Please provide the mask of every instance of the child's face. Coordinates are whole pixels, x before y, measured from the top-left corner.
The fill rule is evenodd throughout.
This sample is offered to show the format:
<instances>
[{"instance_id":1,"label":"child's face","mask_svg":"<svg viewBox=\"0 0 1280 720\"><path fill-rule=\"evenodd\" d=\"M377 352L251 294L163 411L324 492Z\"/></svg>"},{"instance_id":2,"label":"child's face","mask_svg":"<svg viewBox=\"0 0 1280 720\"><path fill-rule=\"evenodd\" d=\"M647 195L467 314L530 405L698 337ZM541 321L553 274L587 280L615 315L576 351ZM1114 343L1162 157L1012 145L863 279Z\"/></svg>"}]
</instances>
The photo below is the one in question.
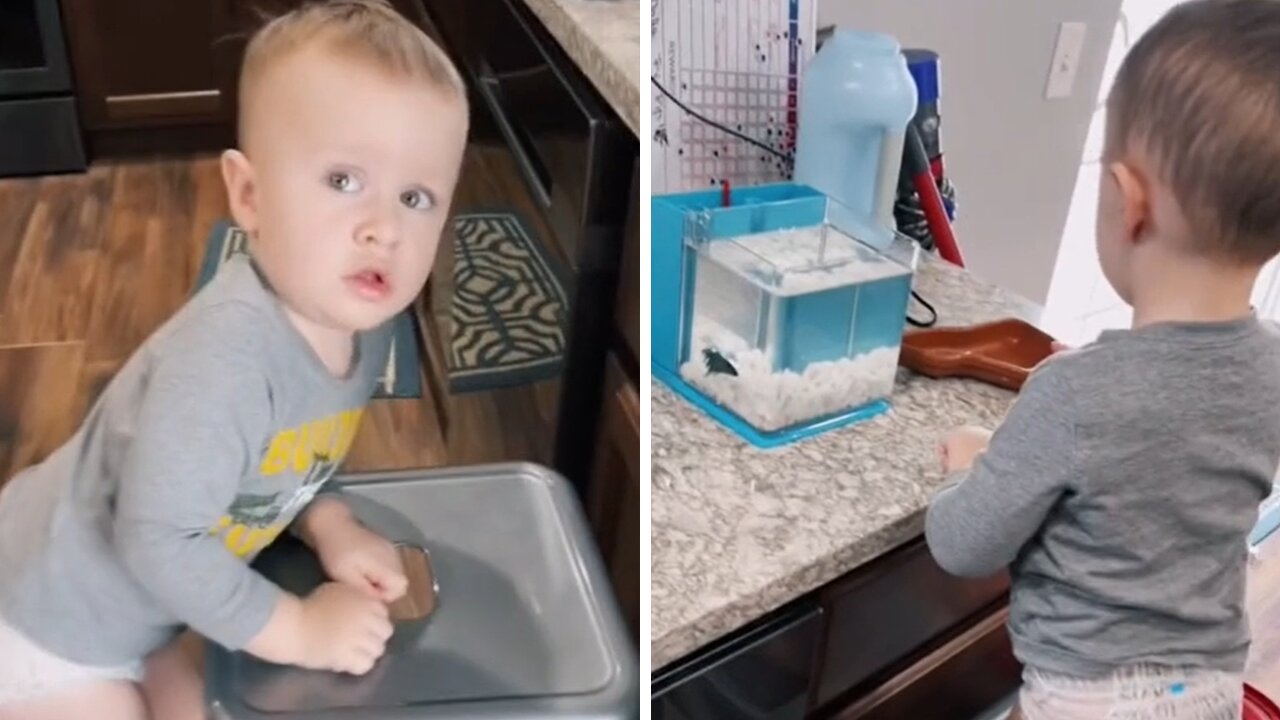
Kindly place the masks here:
<instances>
[{"instance_id":1,"label":"child's face","mask_svg":"<svg viewBox=\"0 0 1280 720\"><path fill-rule=\"evenodd\" d=\"M266 71L249 99L253 103L245 119L246 155L231 150L224 158L224 169L235 219L254 235L253 253L277 292L294 312L323 327L356 332L378 326L406 307L419 294L430 272L458 177L466 141L467 119L464 104L426 82L394 77L367 64L342 57L320 46L288 55Z\"/></svg>"}]
</instances>

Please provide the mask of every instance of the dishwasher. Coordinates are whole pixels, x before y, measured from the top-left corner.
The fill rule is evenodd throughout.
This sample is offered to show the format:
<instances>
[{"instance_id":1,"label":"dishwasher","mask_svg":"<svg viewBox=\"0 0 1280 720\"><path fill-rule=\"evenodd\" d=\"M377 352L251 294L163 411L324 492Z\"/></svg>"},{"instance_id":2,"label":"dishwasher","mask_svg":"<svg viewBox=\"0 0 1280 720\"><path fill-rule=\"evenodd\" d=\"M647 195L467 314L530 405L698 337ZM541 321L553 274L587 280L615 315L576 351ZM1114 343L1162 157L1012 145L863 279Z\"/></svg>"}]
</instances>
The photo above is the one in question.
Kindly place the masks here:
<instances>
[{"instance_id":1,"label":"dishwasher","mask_svg":"<svg viewBox=\"0 0 1280 720\"><path fill-rule=\"evenodd\" d=\"M653 677L651 707L652 720L803 720L807 711L810 680L817 663L817 653L822 630L822 610L815 602L799 602L714 650L663 669Z\"/></svg>"}]
</instances>

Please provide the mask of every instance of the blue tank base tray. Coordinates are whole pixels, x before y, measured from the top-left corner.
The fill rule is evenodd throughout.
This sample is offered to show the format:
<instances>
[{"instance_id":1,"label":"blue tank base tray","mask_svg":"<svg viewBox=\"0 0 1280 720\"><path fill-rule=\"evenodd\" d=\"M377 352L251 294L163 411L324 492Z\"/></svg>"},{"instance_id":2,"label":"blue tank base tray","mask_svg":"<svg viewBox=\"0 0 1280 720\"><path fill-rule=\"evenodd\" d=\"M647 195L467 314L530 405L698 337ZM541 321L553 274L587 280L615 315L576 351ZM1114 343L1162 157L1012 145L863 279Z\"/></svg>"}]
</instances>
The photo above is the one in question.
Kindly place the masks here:
<instances>
[{"instance_id":1,"label":"blue tank base tray","mask_svg":"<svg viewBox=\"0 0 1280 720\"><path fill-rule=\"evenodd\" d=\"M766 450L774 449L874 418L888 411L891 404L886 400L878 400L853 408L774 431L761 431L730 410L718 404L678 375L656 364L651 364L652 376L662 382L677 394L752 446Z\"/></svg>"}]
</instances>

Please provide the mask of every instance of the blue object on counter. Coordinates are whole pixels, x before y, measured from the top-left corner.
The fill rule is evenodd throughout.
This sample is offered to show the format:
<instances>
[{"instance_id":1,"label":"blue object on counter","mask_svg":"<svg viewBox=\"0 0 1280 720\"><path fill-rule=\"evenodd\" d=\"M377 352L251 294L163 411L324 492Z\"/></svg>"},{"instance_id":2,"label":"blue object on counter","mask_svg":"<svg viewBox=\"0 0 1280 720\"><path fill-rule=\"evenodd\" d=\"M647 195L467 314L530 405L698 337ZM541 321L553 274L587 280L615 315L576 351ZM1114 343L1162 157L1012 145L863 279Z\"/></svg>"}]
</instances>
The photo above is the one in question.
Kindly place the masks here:
<instances>
[{"instance_id":1,"label":"blue object on counter","mask_svg":"<svg viewBox=\"0 0 1280 720\"><path fill-rule=\"evenodd\" d=\"M905 49L903 54L907 61L909 71L917 89L918 98L917 103L922 106L936 103L940 97L940 65L938 53L925 49Z\"/></svg>"},{"instance_id":2,"label":"blue object on counter","mask_svg":"<svg viewBox=\"0 0 1280 720\"><path fill-rule=\"evenodd\" d=\"M680 363L681 331L687 318L682 317L683 306L682 297L686 267L684 236L686 219L690 213L721 207L721 189L651 196L651 358L653 365L677 372ZM732 206L715 213L717 235L745 234L790 226L815 225L823 221L827 200L824 195L812 188L789 182L733 189Z\"/></svg>"},{"instance_id":3,"label":"blue object on counter","mask_svg":"<svg viewBox=\"0 0 1280 720\"><path fill-rule=\"evenodd\" d=\"M916 87L898 42L889 35L838 28L810 61L803 74L794 178L796 183L810 186L835 200L845 216L831 219L872 247L887 248L894 238L893 206L895 202L905 129L917 109Z\"/></svg>"},{"instance_id":4,"label":"blue object on counter","mask_svg":"<svg viewBox=\"0 0 1280 720\"><path fill-rule=\"evenodd\" d=\"M765 450L774 449L881 415L891 408L887 400L881 400L844 412L824 417L793 427L771 432L760 431L730 411L717 404L689 384L680 375L654 365L651 369L653 377L663 382L677 394L753 446Z\"/></svg>"},{"instance_id":5,"label":"blue object on counter","mask_svg":"<svg viewBox=\"0 0 1280 720\"><path fill-rule=\"evenodd\" d=\"M724 206L718 189L652 197L651 358L653 376L729 430L758 448L774 448L879 415L888 409L910 293L917 246L905 239L887 253L865 245L832 226L835 203L817 190L799 184L782 183L734 190L731 206ZM707 350L727 349L729 364L747 356L747 375L719 373L717 384L706 387L711 370L704 377L697 368ZM805 374L814 363L843 363L863 382L830 391ZM784 415L760 411L759 398L770 396L768 389L752 395L762 385L782 391L805 409ZM784 233L783 261L763 250L780 237L761 234ZM818 284L793 285L782 279L804 280L818 270ZM799 384L776 384L782 374L802 376ZM810 247L820 247L818 266L806 263ZM811 231L797 246L787 231ZM698 327L715 328L713 333L694 336ZM804 389L823 396L816 401L804 395ZM799 246L800 263L788 266ZM830 369L814 370L831 380Z\"/></svg>"},{"instance_id":6,"label":"blue object on counter","mask_svg":"<svg viewBox=\"0 0 1280 720\"><path fill-rule=\"evenodd\" d=\"M1280 485L1275 485L1272 493L1260 506L1258 519L1248 538L1248 544L1256 547L1278 530L1280 530Z\"/></svg>"}]
</instances>

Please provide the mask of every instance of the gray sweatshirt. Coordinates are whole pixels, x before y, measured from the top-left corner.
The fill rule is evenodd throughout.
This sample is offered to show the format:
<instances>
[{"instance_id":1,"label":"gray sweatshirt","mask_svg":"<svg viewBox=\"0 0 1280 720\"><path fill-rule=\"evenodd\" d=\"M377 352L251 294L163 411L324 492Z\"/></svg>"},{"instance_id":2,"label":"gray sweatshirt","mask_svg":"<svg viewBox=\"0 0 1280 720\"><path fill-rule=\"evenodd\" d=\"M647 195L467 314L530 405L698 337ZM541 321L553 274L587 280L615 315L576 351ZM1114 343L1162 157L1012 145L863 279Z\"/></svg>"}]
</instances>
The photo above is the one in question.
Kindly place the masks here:
<instances>
[{"instance_id":1,"label":"gray sweatshirt","mask_svg":"<svg viewBox=\"0 0 1280 720\"><path fill-rule=\"evenodd\" d=\"M1050 360L1032 375L984 454L938 493L927 512L925 537L939 566L957 575L984 576L1008 566L1012 579L1009 627L1015 653L1024 664L1047 671L1090 678L1132 663L1198 666L1238 673L1244 666L1250 638L1245 609L1246 540L1280 465L1280 333L1273 325L1253 319L1213 324L1165 324L1104 333L1095 344Z\"/></svg>"},{"instance_id":2,"label":"gray sweatshirt","mask_svg":"<svg viewBox=\"0 0 1280 720\"><path fill-rule=\"evenodd\" d=\"M346 454L389 351L390 325L360 335L353 370L345 380L334 377L293 327L251 262L241 256L229 261L197 295L142 344L100 395L75 435L41 463L19 472L0 492L0 617L49 651L80 663L107 665L136 661L187 626L227 648L240 649L264 627L281 591L246 564L287 526L333 474Z\"/></svg>"}]
</instances>

